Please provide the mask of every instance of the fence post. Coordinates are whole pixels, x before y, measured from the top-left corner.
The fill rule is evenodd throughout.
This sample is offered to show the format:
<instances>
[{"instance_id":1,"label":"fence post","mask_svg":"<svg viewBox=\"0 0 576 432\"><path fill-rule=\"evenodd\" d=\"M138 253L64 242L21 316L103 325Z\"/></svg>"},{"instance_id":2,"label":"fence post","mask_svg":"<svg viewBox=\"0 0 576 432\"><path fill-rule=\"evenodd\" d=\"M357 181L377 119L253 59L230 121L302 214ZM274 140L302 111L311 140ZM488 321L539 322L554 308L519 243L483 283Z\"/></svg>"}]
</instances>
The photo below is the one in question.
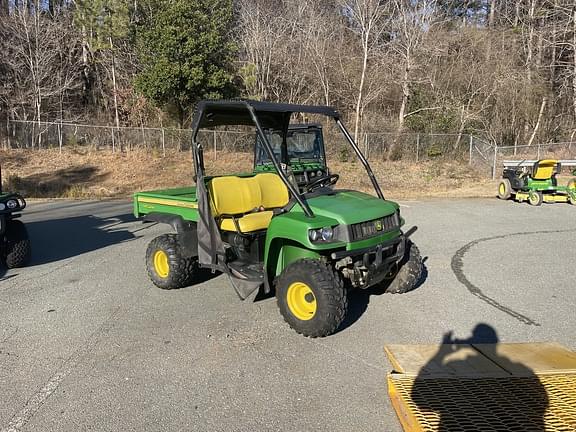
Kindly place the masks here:
<instances>
[{"instance_id":1,"label":"fence post","mask_svg":"<svg viewBox=\"0 0 576 432\"><path fill-rule=\"evenodd\" d=\"M540 144L538 144L537 147L537 159L540 160Z\"/></svg>"},{"instance_id":2,"label":"fence post","mask_svg":"<svg viewBox=\"0 0 576 432\"><path fill-rule=\"evenodd\" d=\"M368 135L365 131L364 136L364 149L365 157L368 161L369 154L368 156L369 151L368 142Z\"/></svg>"},{"instance_id":3,"label":"fence post","mask_svg":"<svg viewBox=\"0 0 576 432\"><path fill-rule=\"evenodd\" d=\"M62 128L62 123L60 122L61 123L57 124L58 137L59 143L59 153L62 153Z\"/></svg>"},{"instance_id":4,"label":"fence post","mask_svg":"<svg viewBox=\"0 0 576 432\"><path fill-rule=\"evenodd\" d=\"M492 179L494 180L496 177L496 170L498 151L498 147L496 143L494 146L494 157L492 171Z\"/></svg>"},{"instance_id":5,"label":"fence post","mask_svg":"<svg viewBox=\"0 0 576 432\"><path fill-rule=\"evenodd\" d=\"M11 131L10 122L10 118L7 114L6 119L6 131L7 141L5 145L5 150L11 149Z\"/></svg>"},{"instance_id":6,"label":"fence post","mask_svg":"<svg viewBox=\"0 0 576 432\"><path fill-rule=\"evenodd\" d=\"M420 139L420 135L421 134L417 133L416 142L416 163L420 162L419 161L419 155Z\"/></svg>"},{"instance_id":7,"label":"fence post","mask_svg":"<svg viewBox=\"0 0 576 432\"><path fill-rule=\"evenodd\" d=\"M473 149L473 135L469 135L469 165L472 165Z\"/></svg>"},{"instance_id":8,"label":"fence post","mask_svg":"<svg viewBox=\"0 0 576 432\"><path fill-rule=\"evenodd\" d=\"M163 157L166 157L165 140L165 131L163 127L161 129L162 145L163 153Z\"/></svg>"},{"instance_id":9,"label":"fence post","mask_svg":"<svg viewBox=\"0 0 576 432\"><path fill-rule=\"evenodd\" d=\"M213 133L213 144L214 158L216 161L217 155L217 137L216 130L214 130Z\"/></svg>"},{"instance_id":10,"label":"fence post","mask_svg":"<svg viewBox=\"0 0 576 432\"><path fill-rule=\"evenodd\" d=\"M114 154L115 151L115 140L114 129L112 126L111 130L112 144L112 150Z\"/></svg>"}]
</instances>

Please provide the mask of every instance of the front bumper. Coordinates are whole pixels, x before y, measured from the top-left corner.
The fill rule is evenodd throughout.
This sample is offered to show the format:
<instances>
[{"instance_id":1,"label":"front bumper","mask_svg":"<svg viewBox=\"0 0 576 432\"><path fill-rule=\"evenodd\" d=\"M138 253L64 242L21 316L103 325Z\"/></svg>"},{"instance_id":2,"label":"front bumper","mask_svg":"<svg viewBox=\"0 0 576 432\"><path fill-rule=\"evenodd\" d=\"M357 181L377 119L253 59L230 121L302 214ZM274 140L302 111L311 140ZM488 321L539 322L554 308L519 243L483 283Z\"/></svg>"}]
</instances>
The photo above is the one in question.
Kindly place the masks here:
<instances>
[{"instance_id":1,"label":"front bumper","mask_svg":"<svg viewBox=\"0 0 576 432\"><path fill-rule=\"evenodd\" d=\"M404 233L397 237L371 247L348 251L337 251L332 253L330 257L334 260L336 269L342 272L343 276L350 280L353 287L362 288L364 289L377 284L395 269L397 264L404 256L406 248L406 241L407 237Z\"/></svg>"}]
</instances>

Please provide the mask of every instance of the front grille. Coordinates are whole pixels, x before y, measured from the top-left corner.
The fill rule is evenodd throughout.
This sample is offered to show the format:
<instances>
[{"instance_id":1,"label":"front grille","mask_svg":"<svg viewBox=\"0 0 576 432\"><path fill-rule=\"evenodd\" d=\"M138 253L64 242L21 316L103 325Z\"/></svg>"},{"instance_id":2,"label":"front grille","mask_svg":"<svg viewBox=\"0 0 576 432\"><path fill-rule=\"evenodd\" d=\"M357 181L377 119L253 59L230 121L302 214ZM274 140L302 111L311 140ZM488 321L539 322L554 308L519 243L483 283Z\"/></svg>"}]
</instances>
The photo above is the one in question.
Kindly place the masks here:
<instances>
[{"instance_id":1,"label":"front grille","mask_svg":"<svg viewBox=\"0 0 576 432\"><path fill-rule=\"evenodd\" d=\"M394 214L373 220L350 225L351 233L351 241L354 241L369 238L393 230L398 229L400 224L399 214L396 211Z\"/></svg>"}]
</instances>

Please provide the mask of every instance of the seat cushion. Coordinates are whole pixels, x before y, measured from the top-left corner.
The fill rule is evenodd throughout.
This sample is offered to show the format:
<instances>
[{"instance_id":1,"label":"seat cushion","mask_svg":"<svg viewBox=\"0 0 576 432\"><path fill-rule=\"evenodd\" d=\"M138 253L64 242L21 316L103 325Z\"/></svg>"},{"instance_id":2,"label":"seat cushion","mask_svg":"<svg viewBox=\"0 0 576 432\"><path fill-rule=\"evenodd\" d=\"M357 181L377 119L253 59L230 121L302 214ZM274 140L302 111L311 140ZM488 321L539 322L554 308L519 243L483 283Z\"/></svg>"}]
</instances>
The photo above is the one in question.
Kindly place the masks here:
<instances>
[{"instance_id":1,"label":"seat cushion","mask_svg":"<svg viewBox=\"0 0 576 432\"><path fill-rule=\"evenodd\" d=\"M279 176L274 173L262 173L256 175L254 178L259 184L261 191L261 205L267 209L278 208L286 206L289 200L289 193L287 187Z\"/></svg>"},{"instance_id":2,"label":"seat cushion","mask_svg":"<svg viewBox=\"0 0 576 432\"><path fill-rule=\"evenodd\" d=\"M253 178L242 178L235 176L224 176L222 177L216 177L210 180L209 187L209 192L212 202L214 216L223 215L233 215L247 213L259 208L262 200L260 186L257 180Z\"/></svg>"},{"instance_id":3,"label":"seat cushion","mask_svg":"<svg viewBox=\"0 0 576 432\"><path fill-rule=\"evenodd\" d=\"M554 173L557 162L556 160L540 160L536 165L536 169L532 177L535 180L547 180L551 178Z\"/></svg>"},{"instance_id":4,"label":"seat cushion","mask_svg":"<svg viewBox=\"0 0 576 432\"><path fill-rule=\"evenodd\" d=\"M240 228L240 232L245 233L267 229L273 215L273 211L264 211L260 212L250 213L236 219ZM220 228L225 231L237 231L236 226L232 218L223 218L220 224Z\"/></svg>"}]
</instances>

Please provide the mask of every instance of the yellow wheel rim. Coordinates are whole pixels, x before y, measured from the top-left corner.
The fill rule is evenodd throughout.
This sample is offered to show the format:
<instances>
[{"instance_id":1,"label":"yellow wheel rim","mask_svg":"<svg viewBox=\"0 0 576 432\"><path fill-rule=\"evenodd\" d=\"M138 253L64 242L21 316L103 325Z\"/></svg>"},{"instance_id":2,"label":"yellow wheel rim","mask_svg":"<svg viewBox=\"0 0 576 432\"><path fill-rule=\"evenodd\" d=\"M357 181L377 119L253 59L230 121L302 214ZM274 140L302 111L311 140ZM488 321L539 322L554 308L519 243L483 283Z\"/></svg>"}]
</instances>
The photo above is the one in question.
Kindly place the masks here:
<instances>
[{"instance_id":1,"label":"yellow wheel rim","mask_svg":"<svg viewBox=\"0 0 576 432\"><path fill-rule=\"evenodd\" d=\"M158 276L162 278L166 278L169 273L169 269L168 256L163 250L159 250L155 252L153 259L154 269Z\"/></svg>"},{"instance_id":2,"label":"yellow wheel rim","mask_svg":"<svg viewBox=\"0 0 576 432\"><path fill-rule=\"evenodd\" d=\"M499 189L500 195L504 195L505 193L505 186L502 182L499 187Z\"/></svg>"},{"instance_id":3,"label":"yellow wheel rim","mask_svg":"<svg viewBox=\"0 0 576 432\"><path fill-rule=\"evenodd\" d=\"M287 303L290 310L293 315L300 320L306 321L311 319L314 317L317 308L316 299L313 292L307 284L300 282L295 282L290 285L287 292Z\"/></svg>"}]
</instances>

